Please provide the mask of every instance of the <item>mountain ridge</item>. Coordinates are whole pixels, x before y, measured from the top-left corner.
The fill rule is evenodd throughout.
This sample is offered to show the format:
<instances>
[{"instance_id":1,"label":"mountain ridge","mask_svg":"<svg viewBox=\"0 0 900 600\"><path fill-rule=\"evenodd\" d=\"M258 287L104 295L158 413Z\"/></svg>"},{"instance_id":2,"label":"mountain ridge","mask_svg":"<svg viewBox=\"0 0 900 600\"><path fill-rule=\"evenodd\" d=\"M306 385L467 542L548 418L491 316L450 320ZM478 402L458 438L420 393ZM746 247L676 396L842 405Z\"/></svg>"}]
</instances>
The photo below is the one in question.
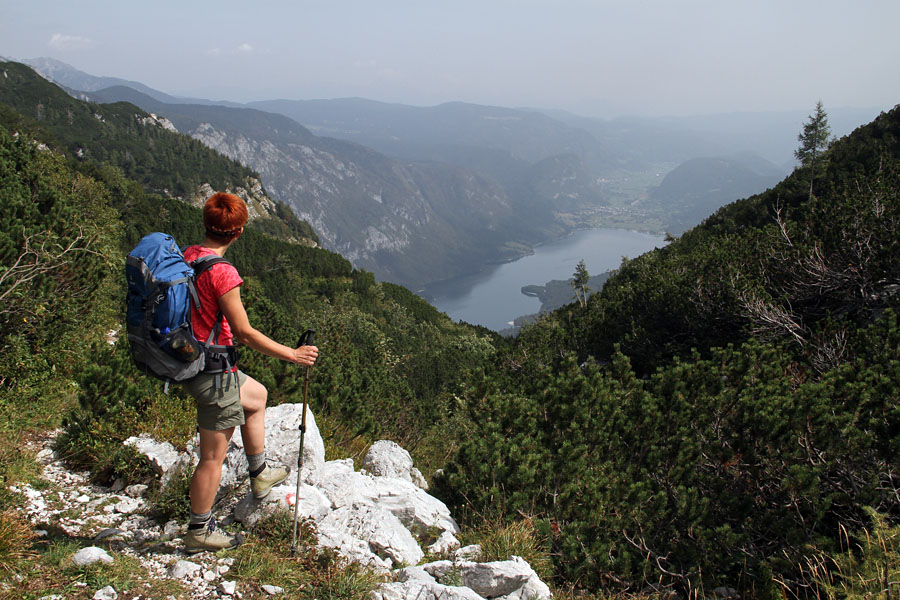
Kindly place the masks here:
<instances>
[{"instance_id":1,"label":"mountain ridge","mask_svg":"<svg viewBox=\"0 0 900 600\"><path fill-rule=\"evenodd\" d=\"M516 175L505 179L508 189L473 170L447 163L397 160L361 145L339 139L315 136L305 127L283 115L250 108L164 103L126 87L119 86L87 94L93 99L107 101L127 100L155 113L164 114L181 131L260 172L269 191L315 227L326 246L351 259L355 265L374 272L379 278L418 288L437 279L447 279L480 269L482 265L519 257L533 245L564 233L569 225L554 222L555 207L549 203L557 192L568 197L567 210L599 205L601 192L591 177L569 159L541 166L542 177L526 177L528 168L517 163Z\"/></svg>"},{"instance_id":2,"label":"mountain ridge","mask_svg":"<svg viewBox=\"0 0 900 600\"><path fill-rule=\"evenodd\" d=\"M322 231L324 243L385 280L398 282L416 289L430 282L480 271L488 263L509 260L576 227L624 227L679 232L703 219L722 204L763 190L772 180L743 178L747 185L709 198L702 176L695 179L700 188L681 195L683 206L673 213L654 191L665 174L697 156L730 156L747 147L726 116L713 120L725 122L700 133L685 130L691 119L591 119L556 111L494 107L455 101L424 108L357 98L330 100L271 100L240 105L174 98L167 95L131 95L124 86L89 92L97 98L129 100L160 113L180 114L192 123L185 128L198 139L265 172L266 188ZM445 222L457 202L461 210L476 209L469 220L455 218L458 228L452 233ZM261 113L226 112L226 108L285 115L295 123L277 125ZM362 180L342 179L337 163L352 164ZM451 196L430 183L436 176L462 195ZM363 145L384 155L385 159L342 144L339 140ZM481 197L484 209L462 201L467 194ZM392 204L378 206L378 198L385 198L385 186ZM437 209L426 219L422 202ZM302 153L315 147L313 160L306 161ZM90 83L94 88L109 80L95 77ZM260 124L237 115L257 114ZM715 161L705 178L715 178ZM203 120L198 115L202 109L212 116ZM236 120L244 124L240 131L232 126ZM785 138L794 147L792 131ZM368 161L366 170L356 160Z\"/></svg>"}]
</instances>

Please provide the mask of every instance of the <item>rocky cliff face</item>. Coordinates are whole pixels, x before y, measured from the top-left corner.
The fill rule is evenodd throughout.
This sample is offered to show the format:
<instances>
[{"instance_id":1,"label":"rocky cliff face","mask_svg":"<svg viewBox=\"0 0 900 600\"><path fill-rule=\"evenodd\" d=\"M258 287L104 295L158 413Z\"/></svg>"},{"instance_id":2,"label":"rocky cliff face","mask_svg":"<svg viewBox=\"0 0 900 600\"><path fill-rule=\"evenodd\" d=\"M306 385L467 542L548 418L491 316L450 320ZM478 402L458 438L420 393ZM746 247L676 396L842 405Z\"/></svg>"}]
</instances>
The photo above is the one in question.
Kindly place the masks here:
<instances>
[{"instance_id":1,"label":"rocky cliff face","mask_svg":"<svg viewBox=\"0 0 900 600\"><path fill-rule=\"evenodd\" d=\"M273 196L286 203L315 228L324 245L382 278L415 287L433 280L436 271L446 278L467 271L481 256L497 256L510 237L508 224L516 215L510 199L495 183L465 170L445 165L420 165L400 162L355 144L311 136L296 124L251 136L218 122L203 121L183 130L196 139L259 172Z\"/></svg>"},{"instance_id":2,"label":"rocky cliff face","mask_svg":"<svg viewBox=\"0 0 900 600\"><path fill-rule=\"evenodd\" d=\"M185 199L194 206L202 207L208 197L217 191L223 191L235 194L244 200L247 205L250 220L260 217L273 216L277 213L275 202L269 197L263 187L262 182L257 178L251 177L246 179L243 186L229 187L223 190L216 190L208 183L204 183L195 191L191 197ZM148 116L137 114L133 117L144 126L155 126L176 133L180 133L173 123L167 118L150 112ZM102 120L102 116L98 115L97 118Z\"/></svg>"},{"instance_id":3,"label":"rocky cliff face","mask_svg":"<svg viewBox=\"0 0 900 600\"><path fill-rule=\"evenodd\" d=\"M232 193L243 199L247 206L250 220L260 217L277 215L276 203L268 196L263 188L261 181L255 178L250 178L245 181L245 186L229 187L223 190L217 190L207 183L202 184L188 201L193 205L202 208L207 198L217 191Z\"/></svg>"},{"instance_id":4,"label":"rocky cliff face","mask_svg":"<svg viewBox=\"0 0 900 600\"><path fill-rule=\"evenodd\" d=\"M416 289L432 282L479 270L484 264L513 259L528 251L533 245L564 232L556 223L550 204L554 201L553 174L536 186L530 178L515 174L523 168L517 162L504 179L479 174L477 163L497 157L474 154L468 163L422 162L395 159L355 143L319 137L288 117L251 109L220 106L163 103L125 86L90 93L94 100L103 102L126 101L170 120L178 130L258 172L267 191L314 227L324 246L347 257L356 266L373 272L378 278Z\"/></svg>"}]
</instances>

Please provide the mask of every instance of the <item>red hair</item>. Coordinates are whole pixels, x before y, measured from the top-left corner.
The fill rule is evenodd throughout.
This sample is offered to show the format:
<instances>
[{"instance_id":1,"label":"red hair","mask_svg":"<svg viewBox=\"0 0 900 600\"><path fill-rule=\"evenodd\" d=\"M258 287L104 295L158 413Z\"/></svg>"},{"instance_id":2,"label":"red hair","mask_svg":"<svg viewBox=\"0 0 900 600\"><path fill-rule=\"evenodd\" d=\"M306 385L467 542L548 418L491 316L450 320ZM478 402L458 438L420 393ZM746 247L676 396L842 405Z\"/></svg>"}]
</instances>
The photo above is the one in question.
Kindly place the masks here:
<instances>
[{"instance_id":1,"label":"red hair","mask_svg":"<svg viewBox=\"0 0 900 600\"><path fill-rule=\"evenodd\" d=\"M220 192L214 194L207 199L203 211L203 222L206 229L206 235L222 242L227 242L236 235L249 219L248 210L243 200L234 194Z\"/></svg>"}]
</instances>

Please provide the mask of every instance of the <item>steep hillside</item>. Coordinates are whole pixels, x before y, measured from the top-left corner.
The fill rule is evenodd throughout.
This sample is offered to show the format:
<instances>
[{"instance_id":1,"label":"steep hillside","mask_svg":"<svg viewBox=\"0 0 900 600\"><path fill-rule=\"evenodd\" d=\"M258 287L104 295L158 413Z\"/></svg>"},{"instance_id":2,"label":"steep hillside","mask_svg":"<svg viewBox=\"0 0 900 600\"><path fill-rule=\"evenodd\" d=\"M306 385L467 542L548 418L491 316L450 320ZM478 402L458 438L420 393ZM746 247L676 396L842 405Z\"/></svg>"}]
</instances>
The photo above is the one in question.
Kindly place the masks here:
<instances>
[{"instance_id":1,"label":"steep hillside","mask_svg":"<svg viewBox=\"0 0 900 600\"><path fill-rule=\"evenodd\" d=\"M123 469L123 451L117 444L140 428L141 414L184 399L163 397L160 383L137 373L128 356L127 339L122 336L117 345L106 344L105 334L121 330L124 253L150 231L168 231L183 245L203 240L202 220L199 209L179 200L151 194L110 164L97 164L86 170L83 162L49 151L37 130L10 132L0 123L0 184L6 204L0 234L0 349L0 411L17 411L20 399L35 400L58 386L76 391L82 408L69 417L69 458L103 479ZM252 321L274 338L291 344L305 327L315 328L321 353L311 397L332 429L331 443L353 445L376 435L406 442L408 448L432 457L442 444L437 423L452 417L452 398L469 368L492 354L491 337L470 327L456 324L409 291L393 284L377 284L371 273L354 269L346 259L329 251L277 239L252 226L228 255L246 280L241 292ZM300 381L294 366L248 351L241 354L242 368L268 386L272 405L295 399ZM182 419L190 412L181 411L165 426L187 426L181 433L190 436L195 428ZM73 402L75 391L58 401Z\"/></svg>"},{"instance_id":2,"label":"steep hillside","mask_svg":"<svg viewBox=\"0 0 900 600\"><path fill-rule=\"evenodd\" d=\"M89 103L74 99L57 86L46 81L29 68L19 63L0 63L0 109L5 108L0 116L0 122L12 129L30 131L53 148L70 155L83 166L107 164L120 168L127 177L140 183L146 190L196 203L205 199L211 189L229 190L242 196L248 204L252 217L275 217L286 209L278 207L267 195L255 172L190 138L177 133L170 122L127 103L101 104ZM307 238L316 238L309 228L296 223L292 230L283 230L284 235ZM281 225L273 224L269 227L273 232L282 230Z\"/></svg>"},{"instance_id":3,"label":"steep hillside","mask_svg":"<svg viewBox=\"0 0 900 600\"><path fill-rule=\"evenodd\" d=\"M900 106L837 142L824 156L827 166L810 198L808 170L801 168L767 192L730 204L668 246L626 262L583 307L572 303L524 329L513 346L465 397L474 427L438 482L443 496L477 523L482 518L528 519L545 537L560 577L589 589L674 591L684 596L723 585L737 590L741 597L781 597L823 593L834 580L851 587L860 579L853 570L837 572L831 559L876 529L897 524L900 429L900 320L900 110Z\"/></svg>"},{"instance_id":4,"label":"steep hillside","mask_svg":"<svg viewBox=\"0 0 900 600\"><path fill-rule=\"evenodd\" d=\"M683 163L667 174L659 186L651 191L649 205L654 205L669 215L667 223L671 233L680 234L699 223L725 204L759 193L779 182L784 175L778 167L756 155L749 153L724 157L695 158Z\"/></svg>"},{"instance_id":5,"label":"steep hillside","mask_svg":"<svg viewBox=\"0 0 900 600\"><path fill-rule=\"evenodd\" d=\"M445 164L401 162L367 148L344 141L314 136L305 128L286 117L256 110L183 104L165 105L127 88L112 88L91 95L103 99L126 99L169 118L179 130L259 171L267 188L278 199L291 205L297 213L315 227L325 245L386 280L398 282L415 289L429 282L479 270L483 264L515 258L536 243L563 232L567 225L554 223L552 193L519 184L520 193L511 195L496 182L469 170ZM596 191L585 186L584 203L596 202Z\"/></svg>"}]
</instances>

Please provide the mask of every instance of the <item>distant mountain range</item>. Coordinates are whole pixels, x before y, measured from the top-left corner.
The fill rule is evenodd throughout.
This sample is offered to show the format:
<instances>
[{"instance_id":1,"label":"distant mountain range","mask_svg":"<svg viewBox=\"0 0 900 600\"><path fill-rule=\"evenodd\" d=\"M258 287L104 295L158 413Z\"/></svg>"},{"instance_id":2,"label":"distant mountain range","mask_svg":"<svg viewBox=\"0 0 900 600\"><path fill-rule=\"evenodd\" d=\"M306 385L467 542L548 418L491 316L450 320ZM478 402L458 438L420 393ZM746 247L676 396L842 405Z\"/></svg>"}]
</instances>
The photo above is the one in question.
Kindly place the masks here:
<instances>
[{"instance_id":1,"label":"distant mountain range","mask_svg":"<svg viewBox=\"0 0 900 600\"><path fill-rule=\"evenodd\" d=\"M49 57L41 57L33 59L8 59L28 65L44 77L71 91L91 92L117 86L125 86L147 95L161 102L175 103L223 104L206 100L171 96L138 82L115 77L99 76L92 75L79 70L64 62Z\"/></svg>"},{"instance_id":2,"label":"distant mountain range","mask_svg":"<svg viewBox=\"0 0 900 600\"><path fill-rule=\"evenodd\" d=\"M323 244L379 277L417 289L429 283L480 270L485 264L515 258L536 245L578 227L603 225L603 211L634 214L624 222L678 232L694 225L724 204L763 190L792 168L789 161L804 114L721 115L707 119L590 119L559 111L502 108L456 103L419 107L357 99L317 100L277 100L240 104L170 96L134 81L92 76L51 58L22 61L75 94L99 102L128 101L147 111L165 116L181 131L259 172L268 191L315 227ZM841 134L872 116L861 111L835 111L829 114L834 133Z\"/></svg>"},{"instance_id":3,"label":"distant mountain range","mask_svg":"<svg viewBox=\"0 0 900 600\"><path fill-rule=\"evenodd\" d=\"M436 274L453 277L497 258L514 258L543 237L536 233L529 236L520 219L515 219L516 205L499 185L481 176L444 163L415 164L399 161L358 144L316 136L288 117L253 109L191 104L165 104L126 87L118 86L87 94L98 102L127 101L153 113L165 115L179 130L259 172L270 195L290 206L314 227L324 245L384 279L416 288L432 281ZM559 231L546 231L546 237Z\"/></svg>"}]
</instances>

